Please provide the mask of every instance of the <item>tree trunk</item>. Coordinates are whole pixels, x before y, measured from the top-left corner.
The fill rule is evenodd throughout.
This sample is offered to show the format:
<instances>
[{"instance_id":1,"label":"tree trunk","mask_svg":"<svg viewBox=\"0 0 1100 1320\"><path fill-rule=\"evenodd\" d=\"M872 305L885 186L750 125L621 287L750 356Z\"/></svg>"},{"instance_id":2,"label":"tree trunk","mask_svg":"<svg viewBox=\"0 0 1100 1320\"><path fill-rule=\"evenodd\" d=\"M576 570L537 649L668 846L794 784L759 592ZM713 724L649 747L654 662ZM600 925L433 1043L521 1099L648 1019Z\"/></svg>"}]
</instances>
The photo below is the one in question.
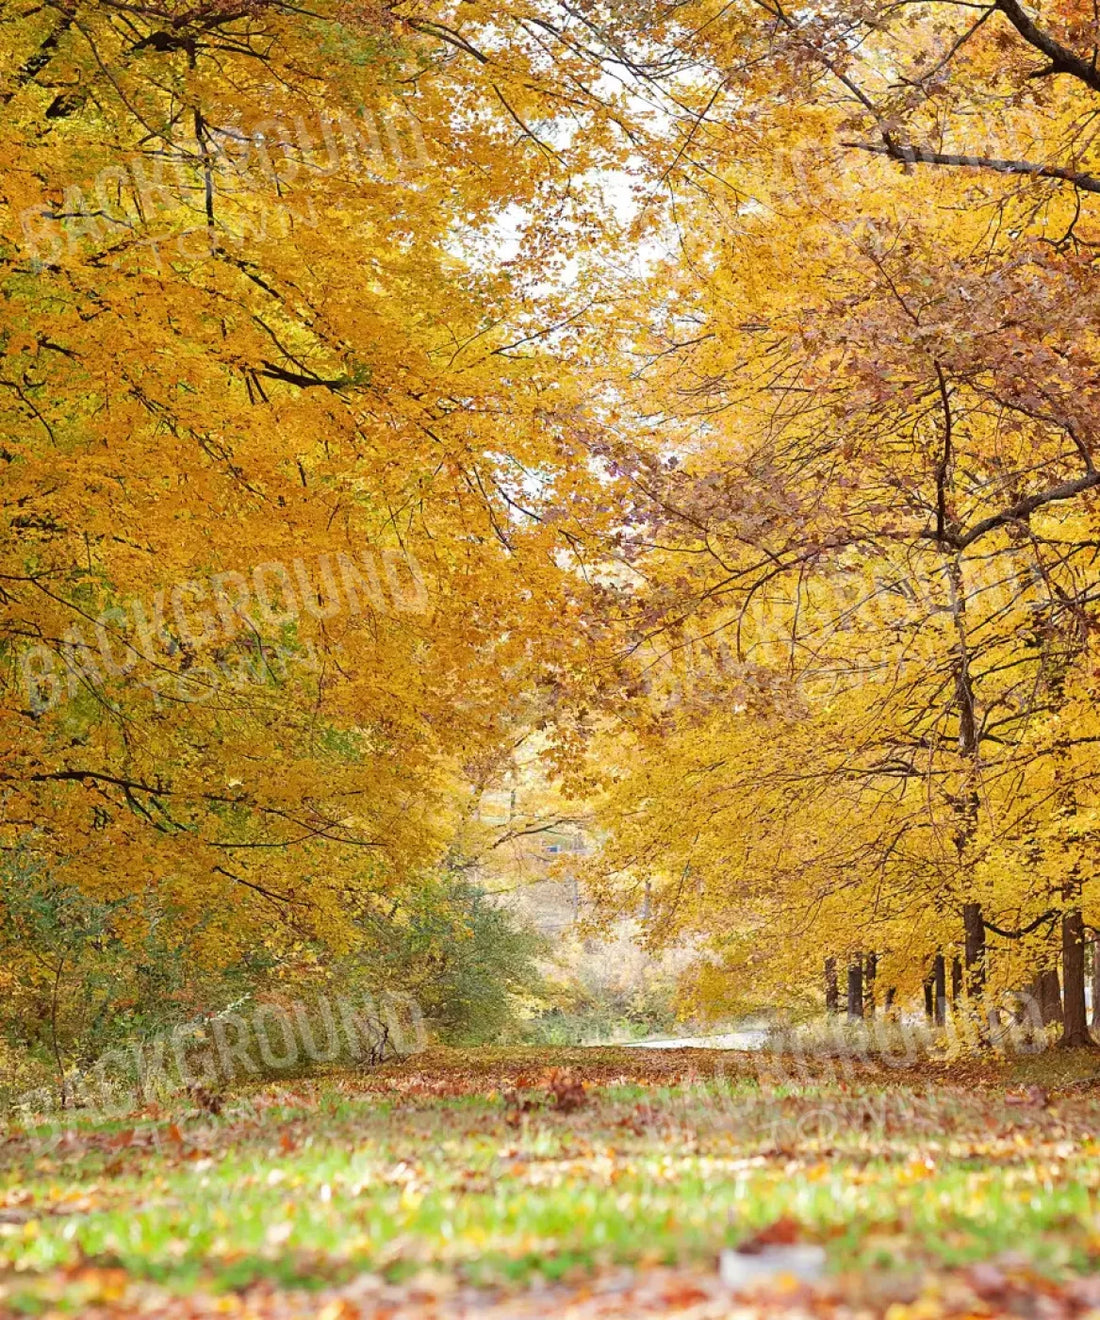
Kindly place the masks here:
<instances>
[{"instance_id":1,"label":"tree trunk","mask_svg":"<svg viewBox=\"0 0 1100 1320\"><path fill-rule=\"evenodd\" d=\"M874 1017L876 1009L875 984L877 973L877 954L871 953L866 956L864 982L864 1000L866 1016Z\"/></svg>"},{"instance_id":2,"label":"tree trunk","mask_svg":"<svg viewBox=\"0 0 1100 1320\"><path fill-rule=\"evenodd\" d=\"M1062 918L1063 993L1064 997L1063 1032L1060 1044L1067 1047L1088 1047L1094 1044L1088 1030L1085 994L1085 935L1081 908L1067 909Z\"/></svg>"},{"instance_id":3,"label":"tree trunk","mask_svg":"<svg viewBox=\"0 0 1100 1320\"><path fill-rule=\"evenodd\" d=\"M933 987L933 982L931 978L926 978L923 984L926 1020L930 1023L934 1020Z\"/></svg>"},{"instance_id":4,"label":"tree trunk","mask_svg":"<svg viewBox=\"0 0 1100 1320\"><path fill-rule=\"evenodd\" d=\"M825 959L825 1004L827 1013L834 1014L839 1013L839 993L836 960L833 956Z\"/></svg>"},{"instance_id":5,"label":"tree trunk","mask_svg":"<svg viewBox=\"0 0 1100 1320\"><path fill-rule=\"evenodd\" d=\"M953 957L951 968L951 999L953 1010L957 1012L961 1003L963 986L963 974L962 965L958 957Z\"/></svg>"},{"instance_id":6,"label":"tree trunk","mask_svg":"<svg viewBox=\"0 0 1100 1320\"><path fill-rule=\"evenodd\" d=\"M968 903L963 905L963 917L965 940L966 990L971 999L976 1001L980 998L984 987L985 971L985 932L980 903Z\"/></svg>"},{"instance_id":7,"label":"tree trunk","mask_svg":"<svg viewBox=\"0 0 1100 1320\"><path fill-rule=\"evenodd\" d=\"M1061 1023L1063 1019L1059 975L1056 967L1049 967L1042 970L1037 977L1036 986L1041 1024L1045 1026L1055 1023Z\"/></svg>"},{"instance_id":8,"label":"tree trunk","mask_svg":"<svg viewBox=\"0 0 1100 1320\"><path fill-rule=\"evenodd\" d=\"M945 1026L946 1018L946 992L945 959L941 952L934 957L933 971L934 1021L937 1026Z\"/></svg>"},{"instance_id":9,"label":"tree trunk","mask_svg":"<svg viewBox=\"0 0 1100 1320\"><path fill-rule=\"evenodd\" d=\"M1100 1028L1100 938L1094 937L1091 943L1092 961L1092 1009L1091 1024L1093 1028Z\"/></svg>"},{"instance_id":10,"label":"tree trunk","mask_svg":"<svg viewBox=\"0 0 1100 1320\"><path fill-rule=\"evenodd\" d=\"M848 967L848 992L847 1015L849 1021L863 1020L863 968L862 959L858 957Z\"/></svg>"}]
</instances>

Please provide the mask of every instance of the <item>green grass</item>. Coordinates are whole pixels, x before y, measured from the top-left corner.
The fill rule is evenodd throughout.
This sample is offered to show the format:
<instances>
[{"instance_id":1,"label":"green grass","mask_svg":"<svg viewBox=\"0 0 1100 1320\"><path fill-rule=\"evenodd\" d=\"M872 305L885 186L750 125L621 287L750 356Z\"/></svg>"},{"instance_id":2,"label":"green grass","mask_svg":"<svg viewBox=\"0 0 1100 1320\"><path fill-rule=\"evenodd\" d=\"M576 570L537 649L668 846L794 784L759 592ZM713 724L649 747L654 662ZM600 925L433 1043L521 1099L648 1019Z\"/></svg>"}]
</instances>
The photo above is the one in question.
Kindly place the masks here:
<instances>
[{"instance_id":1,"label":"green grass","mask_svg":"<svg viewBox=\"0 0 1100 1320\"><path fill-rule=\"evenodd\" d=\"M1098 1102L1068 1074L1049 1108L1008 1106L1003 1075L994 1071L957 1082L890 1073L784 1082L768 1075L771 1064L742 1057L720 1077L715 1056L655 1060L630 1050L581 1051L592 1084L580 1109L555 1109L541 1071L551 1062L575 1062L579 1052L552 1051L435 1055L371 1074L333 1076L288 1087L271 1084L231 1098L218 1118L180 1108L99 1126L80 1123L69 1140L45 1151L30 1132L7 1140L0 1166L0 1303L33 1312L49 1298L77 1306L59 1282L82 1268L155 1282L173 1292L239 1288L264 1277L282 1286L322 1286L367 1271L400 1280L429 1267L483 1284L578 1276L606 1265L702 1261L783 1216L798 1221L802 1237L825 1244L831 1268L954 1266L1012 1250L1050 1273L1090 1269L1100 1253Z\"/></svg>"}]
</instances>

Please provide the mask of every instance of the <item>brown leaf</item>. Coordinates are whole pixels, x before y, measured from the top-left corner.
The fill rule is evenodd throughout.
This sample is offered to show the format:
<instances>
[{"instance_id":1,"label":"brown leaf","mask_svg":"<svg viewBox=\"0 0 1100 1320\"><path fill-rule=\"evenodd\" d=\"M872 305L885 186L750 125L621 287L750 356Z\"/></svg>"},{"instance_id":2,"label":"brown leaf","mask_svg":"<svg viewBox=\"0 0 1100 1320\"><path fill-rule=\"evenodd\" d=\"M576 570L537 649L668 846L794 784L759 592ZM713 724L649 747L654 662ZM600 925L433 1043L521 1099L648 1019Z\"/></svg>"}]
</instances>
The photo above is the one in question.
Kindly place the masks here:
<instances>
[{"instance_id":1,"label":"brown leaf","mask_svg":"<svg viewBox=\"0 0 1100 1320\"><path fill-rule=\"evenodd\" d=\"M1009 1289L1009 1281L1003 1270L991 1262L980 1262L970 1267L967 1277L970 1285L977 1295L987 1302L1003 1299Z\"/></svg>"},{"instance_id":2,"label":"brown leaf","mask_svg":"<svg viewBox=\"0 0 1100 1320\"><path fill-rule=\"evenodd\" d=\"M739 1245L738 1251L743 1254L756 1254L769 1247L780 1246L793 1246L802 1240L802 1226L790 1216L782 1216L771 1224L761 1229Z\"/></svg>"},{"instance_id":3,"label":"brown leaf","mask_svg":"<svg viewBox=\"0 0 1100 1320\"><path fill-rule=\"evenodd\" d=\"M223 1097L200 1085L193 1085L188 1088L188 1094L201 1110L215 1115L220 1114L223 1107Z\"/></svg>"},{"instance_id":4,"label":"brown leaf","mask_svg":"<svg viewBox=\"0 0 1100 1320\"><path fill-rule=\"evenodd\" d=\"M558 1110L565 1113L572 1112L586 1104L589 1100L583 1083L567 1070L553 1069L548 1077L547 1086L551 1096L551 1101Z\"/></svg>"},{"instance_id":5,"label":"brown leaf","mask_svg":"<svg viewBox=\"0 0 1100 1320\"><path fill-rule=\"evenodd\" d=\"M1022 1092L1011 1092L1006 1094L1004 1104L1021 1107L1047 1108L1050 1102L1049 1094L1046 1089L1036 1084L1028 1085Z\"/></svg>"}]
</instances>

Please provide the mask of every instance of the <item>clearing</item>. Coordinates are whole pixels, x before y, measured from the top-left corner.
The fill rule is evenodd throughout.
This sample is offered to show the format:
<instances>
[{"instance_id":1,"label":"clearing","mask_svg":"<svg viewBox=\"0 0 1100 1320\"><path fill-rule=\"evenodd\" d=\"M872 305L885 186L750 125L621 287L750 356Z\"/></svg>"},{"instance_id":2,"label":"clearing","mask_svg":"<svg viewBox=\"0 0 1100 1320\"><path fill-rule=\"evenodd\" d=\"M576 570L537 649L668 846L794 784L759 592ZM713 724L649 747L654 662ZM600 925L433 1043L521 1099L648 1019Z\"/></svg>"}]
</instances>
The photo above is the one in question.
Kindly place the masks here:
<instances>
[{"instance_id":1,"label":"clearing","mask_svg":"<svg viewBox=\"0 0 1100 1320\"><path fill-rule=\"evenodd\" d=\"M886 1314L893 1320L951 1314L1077 1315L1100 1305L1100 1281L1087 1278L1100 1259L1099 1061L1091 1054L891 1069L883 1061L796 1060L765 1052L599 1049L430 1051L377 1070L279 1082L147 1108L109 1124L77 1119L65 1134L24 1129L8 1134L0 1163L0 1306L10 1313L375 1317L480 1315L581 1317L668 1314L699 1318L796 1308L800 1314ZM742 1245L778 1262L739 1302L717 1269L720 1252ZM823 1251L824 1278L803 1283L780 1268L792 1247Z\"/></svg>"}]
</instances>

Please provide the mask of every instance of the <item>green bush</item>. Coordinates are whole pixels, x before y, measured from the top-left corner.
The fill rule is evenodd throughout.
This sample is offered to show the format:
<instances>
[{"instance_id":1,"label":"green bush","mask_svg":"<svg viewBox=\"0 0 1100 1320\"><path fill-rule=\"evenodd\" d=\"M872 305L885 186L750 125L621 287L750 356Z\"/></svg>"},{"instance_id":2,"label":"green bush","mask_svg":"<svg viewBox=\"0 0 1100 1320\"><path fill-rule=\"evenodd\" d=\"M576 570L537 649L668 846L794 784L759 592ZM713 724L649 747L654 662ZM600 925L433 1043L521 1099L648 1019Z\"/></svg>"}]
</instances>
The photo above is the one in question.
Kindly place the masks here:
<instances>
[{"instance_id":1,"label":"green bush","mask_svg":"<svg viewBox=\"0 0 1100 1320\"><path fill-rule=\"evenodd\" d=\"M416 999L431 1031L447 1044L471 1044L502 1040L517 1032L521 1003L540 992L542 982L535 960L546 951L546 941L531 929L520 924L485 891L461 875L447 873L428 879L403 905L365 924L365 947L361 960L363 979L371 990L398 988Z\"/></svg>"},{"instance_id":2,"label":"green bush","mask_svg":"<svg viewBox=\"0 0 1100 1320\"><path fill-rule=\"evenodd\" d=\"M545 949L544 942L461 874L430 875L409 895L360 917L361 939L353 954L337 958L322 945L299 941L279 958L270 949L258 948L230 966L212 969L196 956L183 927L150 896L103 902L54 877L27 852L15 852L0 864L0 1104L7 1106L34 1089L49 1088L62 1108L77 1098L76 1076L110 1053L152 1051L159 1036L184 1025L195 1032L197 1055L209 1044L209 1023L231 1012L245 1015L264 1003L310 1017L323 995L354 1005L363 1035L341 1052L336 1064L374 1062L418 1036L421 1016L429 1033L450 1044L470 1044L517 1037L520 1007L541 991L536 959ZM417 1022L399 1027L400 1043L385 1034L402 1002Z\"/></svg>"},{"instance_id":3,"label":"green bush","mask_svg":"<svg viewBox=\"0 0 1100 1320\"><path fill-rule=\"evenodd\" d=\"M33 1087L51 1085L63 1108L70 1098L67 1077L106 1054L246 997L270 966L270 958L259 950L231 967L211 970L193 956L172 916L150 895L109 901L95 898L54 876L27 850L18 850L0 862L0 993L0 1101L6 1102Z\"/></svg>"}]
</instances>

